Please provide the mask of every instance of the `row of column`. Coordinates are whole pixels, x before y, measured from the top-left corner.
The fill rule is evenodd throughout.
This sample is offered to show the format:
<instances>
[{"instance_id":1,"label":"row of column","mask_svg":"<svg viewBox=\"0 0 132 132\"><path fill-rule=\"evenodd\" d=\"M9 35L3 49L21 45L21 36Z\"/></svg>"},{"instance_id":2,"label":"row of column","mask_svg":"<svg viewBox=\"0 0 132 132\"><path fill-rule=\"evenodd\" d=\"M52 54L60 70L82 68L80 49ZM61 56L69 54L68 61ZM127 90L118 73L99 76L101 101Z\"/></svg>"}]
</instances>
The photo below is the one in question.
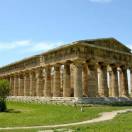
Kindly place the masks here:
<instances>
[{"instance_id":1,"label":"row of column","mask_svg":"<svg viewBox=\"0 0 132 132\"><path fill-rule=\"evenodd\" d=\"M18 73L13 74L8 76L9 80L10 78L11 95L16 96L34 96L55 97L106 97L128 97L128 87L127 68L124 66L120 66L117 71L117 66L115 65L109 65L109 66L103 63L85 63L80 61L76 61L72 63L67 62L63 65L63 69L61 69L61 65L57 64L51 67L52 66L47 66L43 68L41 67L27 71L25 71ZM131 73L131 85L132 83L132 71ZM60 75L63 74L63 76Z\"/></svg>"}]
</instances>

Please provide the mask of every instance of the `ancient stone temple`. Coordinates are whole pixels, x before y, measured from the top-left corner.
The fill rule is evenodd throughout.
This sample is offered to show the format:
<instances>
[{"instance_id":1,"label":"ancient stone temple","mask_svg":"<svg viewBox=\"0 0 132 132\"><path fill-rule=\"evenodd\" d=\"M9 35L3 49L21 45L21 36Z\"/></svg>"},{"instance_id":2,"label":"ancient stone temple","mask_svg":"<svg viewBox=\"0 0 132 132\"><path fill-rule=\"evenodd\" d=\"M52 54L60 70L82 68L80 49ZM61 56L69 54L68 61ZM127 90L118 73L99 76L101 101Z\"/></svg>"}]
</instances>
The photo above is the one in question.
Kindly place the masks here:
<instances>
[{"instance_id":1,"label":"ancient stone temple","mask_svg":"<svg viewBox=\"0 0 132 132\"><path fill-rule=\"evenodd\" d=\"M82 40L71 43L48 51L38 55L33 56L5 66L0 68L0 79L8 79L10 82L10 87L11 89L10 96L15 97L37 97L52 98L50 99L57 98L84 98L115 97L123 97L127 98L131 96L130 90L128 90L128 79L127 70L129 70L131 78L130 81L132 87L132 55L131 50L124 45L120 42L113 38L103 38L105 39Z\"/></svg>"}]
</instances>

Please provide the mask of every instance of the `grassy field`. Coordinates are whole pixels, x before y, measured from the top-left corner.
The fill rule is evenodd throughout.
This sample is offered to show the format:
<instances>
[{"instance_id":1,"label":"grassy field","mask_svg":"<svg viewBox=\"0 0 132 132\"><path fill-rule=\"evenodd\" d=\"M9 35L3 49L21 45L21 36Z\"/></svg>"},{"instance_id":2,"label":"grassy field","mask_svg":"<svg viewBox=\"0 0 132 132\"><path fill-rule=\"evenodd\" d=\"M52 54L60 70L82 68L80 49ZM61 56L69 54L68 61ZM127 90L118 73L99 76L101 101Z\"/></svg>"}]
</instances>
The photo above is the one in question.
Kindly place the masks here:
<instances>
[{"instance_id":1,"label":"grassy field","mask_svg":"<svg viewBox=\"0 0 132 132\"><path fill-rule=\"evenodd\" d=\"M132 107L122 107L102 106L98 106L86 107L82 109L85 111L81 112L80 109L80 107L75 107L63 105L42 104L32 104L12 102L8 102L7 105L9 109L9 111L8 112L0 113L0 127L4 127L23 126L35 126L40 125L59 124L66 123L77 122L86 120L97 117L99 113L106 111L118 110L121 109L132 108ZM98 129L104 129L104 132L109 128L114 129L113 125L115 125L118 124L118 126L123 127L123 121L129 122L128 126L130 126L130 122L132 125L132 118L131 120L132 114L130 113L121 115L121 119L120 121L120 117L117 117L115 121L111 121L103 123L99 123L97 124L78 127L74 128L75 130L80 132L80 131L84 132L88 130L92 131L92 129L98 132ZM28 130L29 132L32 131L37 131L35 130ZM112 124L112 125L108 125L111 124ZM128 121L127 119L128 117Z\"/></svg>"},{"instance_id":2,"label":"grassy field","mask_svg":"<svg viewBox=\"0 0 132 132\"><path fill-rule=\"evenodd\" d=\"M112 120L110 121L98 123L91 124L83 126L75 127L71 129L76 130L76 132L132 132L132 113L128 113L130 112L119 115Z\"/></svg>"}]
</instances>

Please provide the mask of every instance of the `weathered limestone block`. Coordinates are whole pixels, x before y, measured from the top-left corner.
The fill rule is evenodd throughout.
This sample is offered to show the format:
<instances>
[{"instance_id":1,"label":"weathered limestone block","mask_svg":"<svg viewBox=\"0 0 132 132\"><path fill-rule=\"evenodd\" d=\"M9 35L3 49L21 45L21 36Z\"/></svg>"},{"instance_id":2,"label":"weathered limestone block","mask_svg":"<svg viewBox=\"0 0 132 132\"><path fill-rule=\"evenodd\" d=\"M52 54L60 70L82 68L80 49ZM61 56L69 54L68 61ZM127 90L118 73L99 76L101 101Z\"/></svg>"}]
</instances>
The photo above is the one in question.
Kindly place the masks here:
<instances>
[{"instance_id":1,"label":"weathered limestone block","mask_svg":"<svg viewBox=\"0 0 132 132\"><path fill-rule=\"evenodd\" d=\"M60 97L61 96L61 92L60 81L60 65L58 64L57 63L54 67L54 73L53 86L53 97Z\"/></svg>"},{"instance_id":2,"label":"weathered limestone block","mask_svg":"<svg viewBox=\"0 0 132 132\"><path fill-rule=\"evenodd\" d=\"M128 81L127 72L127 68L125 66L121 66L120 69L120 96L123 97L128 97Z\"/></svg>"},{"instance_id":3,"label":"weathered limestone block","mask_svg":"<svg viewBox=\"0 0 132 132\"><path fill-rule=\"evenodd\" d=\"M107 65L101 64L99 64L98 67L98 72L99 82L98 91L98 95L101 97L108 97L108 90L107 77Z\"/></svg>"},{"instance_id":4,"label":"weathered limestone block","mask_svg":"<svg viewBox=\"0 0 132 132\"><path fill-rule=\"evenodd\" d=\"M63 97L70 97L71 96L71 92L70 79L70 64L69 63L65 63L64 66L64 77L63 75L64 81L63 93Z\"/></svg>"},{"instance_id":5,"label":"weathered limestone block","mask_svg":"<svg viewBox=\"0 0 132 132\"><path fill-rule=\"evenodd\" d=\"M83 65L82 62L74 62L74 69L75 67L74 72L74 97L78 97L79 98L83 96L82 89L82 69Z\"/></svg>"},{"instance_id":6,"label":"weathered limestone block","mask_svg":"<svg viewBox=\"0 0 132 132\"><path fill-rule=\"evenodd\" d=\"M44 96L47 97L51 97L51 68L52 67L48 66L46 67L45 68L45 81L44 92Z\"/></svg>"}]
</instances>

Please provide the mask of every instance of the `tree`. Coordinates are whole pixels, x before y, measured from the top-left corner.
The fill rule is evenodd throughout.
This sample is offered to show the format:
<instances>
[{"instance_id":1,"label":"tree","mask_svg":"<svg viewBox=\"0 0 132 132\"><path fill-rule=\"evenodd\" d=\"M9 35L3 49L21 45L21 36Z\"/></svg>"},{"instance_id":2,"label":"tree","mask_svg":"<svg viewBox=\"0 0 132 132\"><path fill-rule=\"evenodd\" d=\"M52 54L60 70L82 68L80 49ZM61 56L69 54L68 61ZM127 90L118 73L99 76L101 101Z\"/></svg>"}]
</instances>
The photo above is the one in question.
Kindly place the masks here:
<instances>
[{"instance_id":1,"label":"tree","mask_svg":"<svg viewBox=\"0 0 132 132\"><path fill-rule=\"evenodd\" d=\"M7 109L6 103L6 99L9 94L10 89L9 88L9 81L7 80L2 79L1 81L0 79L0 112L6 111Z\"/></svg>"}]
</instances>

